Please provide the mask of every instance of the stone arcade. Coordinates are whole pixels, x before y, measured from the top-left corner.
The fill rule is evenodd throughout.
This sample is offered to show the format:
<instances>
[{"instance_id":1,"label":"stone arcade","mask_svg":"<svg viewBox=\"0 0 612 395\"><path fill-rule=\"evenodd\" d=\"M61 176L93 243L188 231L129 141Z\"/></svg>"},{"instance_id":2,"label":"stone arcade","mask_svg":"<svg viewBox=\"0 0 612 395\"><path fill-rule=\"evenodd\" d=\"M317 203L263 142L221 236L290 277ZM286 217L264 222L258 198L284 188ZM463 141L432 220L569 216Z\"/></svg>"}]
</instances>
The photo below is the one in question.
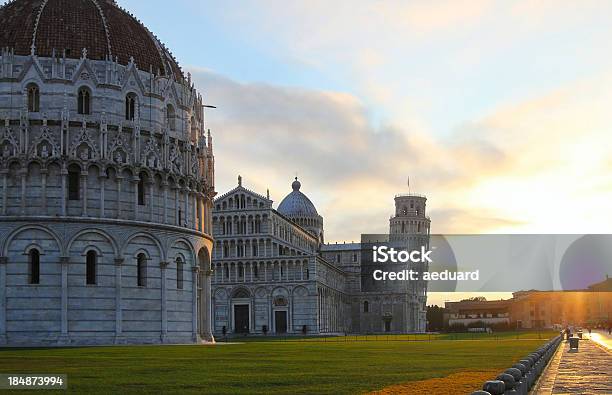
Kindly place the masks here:
<instances>
[{"instance_id":1,"label":"stone arcade","mask_svg":"<svg viewBox=\"0 0 612 395\"><path fill-rule=\"evenodd\" d=\"M0 7L0 344L84 344L190 342L213 341L210 318L211 280L210 253L212 249L211 214L214 191L214 162L211 137L205 133L202 98L169 52L147 28L111 0L17 0Z\"/></svg>"},{"instance_id":2,"label":"stone arcade","mask_svg":"<svg viewBox=\"0 0 612 395\"><path fill-rule=\"evenodd\" d=\"M213 233L215 237L213 260L213 310L214 332L219 335L236 333L269 334L366 333L392 332L396 333L423 332L426 328L426 283L422 281L412 282L402 289L367 292L361 288L361 247L360 243L324 244L323 220L308 197L300 191L301 183L296 179L292 185L293 191L287 195L275 210L269 195L263 196L244 187L239 176L238 187L215 199L213 217ZM426 197L416 195L397 195L395 199L395 213L390 220L390 237L409 237L415 248L429 243L430 220L426 215Z\"/></svg>"}]
</instances>

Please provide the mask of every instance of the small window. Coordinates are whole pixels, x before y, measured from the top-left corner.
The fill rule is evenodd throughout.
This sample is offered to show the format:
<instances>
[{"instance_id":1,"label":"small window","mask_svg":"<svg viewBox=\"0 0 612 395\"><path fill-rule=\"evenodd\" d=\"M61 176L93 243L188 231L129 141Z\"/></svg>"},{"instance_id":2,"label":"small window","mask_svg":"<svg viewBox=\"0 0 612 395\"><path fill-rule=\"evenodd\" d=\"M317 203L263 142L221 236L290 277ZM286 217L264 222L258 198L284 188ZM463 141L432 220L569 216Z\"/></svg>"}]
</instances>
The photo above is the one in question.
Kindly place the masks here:
<instances>
[{"instance_id":1,"label":"small window","mask_svg":"<svg viewBox=\"0 0 612 395\"><path fill-rule=\"evenodd\" d=\"M353 254L353 262L357 262L357 254Z\"/></svg>"},{"instance_id":2,"label":"small window","mask_svg":"<svg viewBox=\"0 0 612 395\"><path fill-rule=\"evenodd\" d=\"M126 96L125 103L125 116L126 120L134 120L135 116L136 106L136 97L135 95L131 93Z\"/></svg>"},{"instance_id":3,"label":"small window","mask_svg":"<svg viewBox=\"0 0 612 395\"><path fill-rule=\"evenodd\" d=\"M137 285L140 287L145 287L146 285L146 263L147 259L145 255L145 254L142 253L138 255L137 260Z\"/></svg>"},{"instance_id":4,"label":"small window","mask_svg":"<svg viewBox=\"0 0 612 395\"><path fill-rule=\"evenodd\" d=\"M254 277L256 277L257 279L258 275L258 270L257 266L253 266L253 273Z\"/></svg>"},{"instance_id":5,"label":"small window","mask_svg":"<svg viewBox=\"0 0 612 395\"><path fill-rule=\"evenodd\" d=\"M167 106L167 114L168 126L170 130L175 130L176 128L176 114L173 106L169 104Z\"/></svg>"},{"instance_id":6,"label":"small window","mask_svg":"<svg viewBox=\"0 0 612 395\"><path fill-rule=\"evenodd\" d=\"M70 168L68 171L68 200L80 200L80 172L78 168Z\"/></svg>"},{"instance_id":7,"label":"small window","mask_svg":"<svg viewBox=\"0 0 612 395\"><path fill-rule=\"evenodd\" d=\"M369 311L369 303L368 301L364 301L363 306L363 311L364 313L368 313Z\"/></svg>"},{"instance_id":8,"label":"small window","mask_svg":"<svg viewBox=\"0 0 612 395\"><path fill-rule=\"evenodd\" d=\"M182 226L182 211L183 210L179 209L178 214L178 224L176 225L181 226Z\"/></svg>"},{"instance_id":9,"label":"small window","mask_svg":"<svg viewBox=\"0 0 612 395\"><path fill-rule=\"evenodd\" d=\"M29 284L40 284L40 252L36 249L32 249L29 253Z\"/></svg>"},{"instance_id":10,"label":"small window","mask_svg":"<svg viewBox=\"0 0 612 395\"><path fill-rule=\"evenodd\" d=\"M177 274L176 272L177 284L177 289L183 289L183 285L184 281L183 278L184 264L181 258L180 257L176 259L176 266Z\"/></svg>"},{"instance_id":11,"label":"small window","mask_svg":"<svg viewBox=\"0 0 612 395\"><path fill-rule=\"evenodd\" d=\"M97 259L97 255L95 251L88 251L86 257L86 285L96 285L96 273Z\"/></svg>"},{"instance_id":12,"label":"small window","mask_svg":"<svg viewBox=\"0 0 612 395\"><path fill-rule=\"evenodd\" d=\"M78 109L78 114L82 114L85 115L90 114L90 93L88 89L86 88L81 88L78 92L78 101L77 105Z\"/></svg>"},{"instance_id":13,"label":"small window","mask_svg":"<svg viewBox=\"0 0 612 395\"><path fill-rule=\"evenodd\" d=\"M28 111L31 112L40 112L40 94L38 86L34 84L30 84L27 89Z\"/></svg>"},{"instance_id":14,"label":"small window","mask_svg":"<svg viewBox=\"0 0 612 395\"><path fill-rule=\"evenodd\" d=\"M146 173L141 173L139 179L137 188L138 190L138 205L143 206L146 204L146 196L145 187L147 179L147 177Z\"/></svg>"}]
</instances>

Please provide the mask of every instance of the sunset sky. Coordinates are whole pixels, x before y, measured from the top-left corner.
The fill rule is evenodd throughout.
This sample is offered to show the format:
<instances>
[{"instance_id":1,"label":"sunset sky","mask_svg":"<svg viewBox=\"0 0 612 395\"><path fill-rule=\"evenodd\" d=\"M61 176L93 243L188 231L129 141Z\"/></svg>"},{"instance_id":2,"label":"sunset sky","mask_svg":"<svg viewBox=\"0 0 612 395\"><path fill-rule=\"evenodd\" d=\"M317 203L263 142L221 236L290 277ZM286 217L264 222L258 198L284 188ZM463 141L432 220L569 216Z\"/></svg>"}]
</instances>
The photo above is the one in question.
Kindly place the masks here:
<instances>
[{"instance_id":1,"label":"sunset sky","mask_svg":"<svg viewBox=\"0 0 612 395\"><path fill-rule=\"evenodd\" d=\"M433 233L610 233L612 226L612 41L612 2L506 1L455 0L426 2L364 1L217 1L175 0L170 7L167 1L119 0L120 4L140 17L173 52L182 66L190 72L207 102L219 108L208 112L208 125L212 130L215 144L217 189L221 194L234 187L240 173L246 187L264 194L268 187L277 205L288 192L296 172L306 193L324 217L327 241L358 240L361 233L386 232L395 194L407 191L406 179L410 176L412 192L427 194Z\"/></svg>"}]
</instances>

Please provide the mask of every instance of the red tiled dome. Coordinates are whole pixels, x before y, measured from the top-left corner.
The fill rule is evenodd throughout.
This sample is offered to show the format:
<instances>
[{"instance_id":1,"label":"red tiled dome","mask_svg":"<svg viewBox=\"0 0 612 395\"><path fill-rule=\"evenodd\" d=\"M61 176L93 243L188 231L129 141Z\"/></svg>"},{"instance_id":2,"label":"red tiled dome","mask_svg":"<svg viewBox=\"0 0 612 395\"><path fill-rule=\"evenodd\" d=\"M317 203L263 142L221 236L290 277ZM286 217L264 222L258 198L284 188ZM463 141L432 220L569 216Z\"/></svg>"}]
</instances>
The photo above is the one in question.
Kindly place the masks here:
<instances>
[{"instance_id":1,"label":"red tiled dome","mask_svg":"<svg viewBox=\"0 0 612 395\"><path fill-rule=\"evenodd\" d=\"M0 8L0 48L13 48L17 55L29 55L33 46L36 54L41 57L50 57L54 48L59 57L65 49L67 58L81 58L83 48L87 48L87 55L89 59L103 60L109 55L118 58L119 63L127 65L132 56L139 69L163 75L173 74L178 79L183 79L182 73L177 63L146 27L125 11L119 8L113 0L16 0L6 4Z\"/></svg>"}]
</instances>

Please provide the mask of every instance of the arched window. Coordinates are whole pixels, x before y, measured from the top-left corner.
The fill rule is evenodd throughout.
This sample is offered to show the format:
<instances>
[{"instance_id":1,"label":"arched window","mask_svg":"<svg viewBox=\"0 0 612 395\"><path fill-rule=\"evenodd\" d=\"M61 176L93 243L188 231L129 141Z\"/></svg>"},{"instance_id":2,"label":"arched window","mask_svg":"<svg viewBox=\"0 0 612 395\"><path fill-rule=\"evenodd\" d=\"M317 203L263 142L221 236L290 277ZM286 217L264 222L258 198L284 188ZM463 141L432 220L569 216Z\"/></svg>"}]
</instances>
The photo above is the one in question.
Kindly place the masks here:
<instances>
[{"instance_id":1,"label":"arched window","mask_svg":"<svg viewBox=\"0 0 612 395\"><path fill-rule=\"evenodd\" d=\"M68 200L80 200L80 170L78 166L74 165L69 167L68 172Z\"/></svg>"},{"instance_id":2,"label":"arched window","mask_svg":"<svg viewBox=\"0 0 612 395\"><path fill-rule=\"evenodd\" d=\"M138 204L142 206L146 205L145 195L146 197L145 188L146 182L148 177L146 173L142 172L141 172L139 176L139 180L137 190L138 188Z\"/></svg>"},{"instance_id":3,"label":"arched window","mask_svg":"<svg viewBox=\"0 0 612 395\"><path fill-rule=\"evenodd\" d=\"M86 257L86 285L96 285L96 273L97 259L97 255L95 251L92 250L87 252Z\"/></svg>"},{"instance_id":4,"label":"arched window","mask_svg":"<svg viewBox=\"0 0 612 395\"><path fill-rule=\"evenodd\" d=\"M126 96L125 105L125 116L126 120L134 120L135 116L136 107L137 101L136 95L132 93L131 93Z\"/></svg>"},{"instance_id":5,"label":"arched window","mask_svg":"<svg viewBox=\"0 0 612 395\"><path fill-rule=\"evenodd\" d=\"M177 289L183 289L183 276L184 264L181 258L177 256L176 262L176 266L177 274L176 272L177 284Z\"/></svg>"},{"instance_id":6,"label":"arched window","mask_svg":"<svg viewBox=\"0 0 612 395\"><path fill-rule=\"evenodd\" d=\"M35 84L29 84L27 88L27 92L28 110L30 112L40 112L40 94L38 86Z\"/></svg>"},{"instance_id":7,"label":"arched window","mask_svg":"<svg viewBox=\"0 0 612 395\"><path fill-rule=\"evenodd\" d=\"M176 128L176 114L174 108L171 104L167 104L167 116L168 126L170 130L175 130Z\"/></svg>"},{"instance_id":8,"label":"arched window","mask_svg":"<svg viewBox=\"0 0 612 395\"><path fill-rule=\"evenodd\" d=\"M78 114L90 114L90 95L91 97L89 90L86 88L80 88L78 92L78 101L77 105L78 109Z\"/></svg>"},{"instance_id":9,"label":"arched window","mask_svg":"<svg viewBox=\"0 0 612 395\"><path fill-rule=\"evenodd\" d=\"M40 252L36 249L32 249L29 253L29 284L40 284Z\"/></svg>"},{"instance_id":10,"label":"arched window","mask_svg":"<svg viewBox=\"0 0 612 395\"><path fill-rule=\"evenodd\" d=\"M369 311L369 303L368 301L364 301L363 304L363 311L364 313L368 313Z\"/></svg>"},{"instance_id":11,"label":"arched window","mask_svg":"<svg viewBox=\"0 0 612 395\"><path fill-rule=\"evenodd\" d=\"M137 257L137 285L140 287L146 287L146 263L147 259L144 253L140 253Z\"/></svg>"}]
</instances>

